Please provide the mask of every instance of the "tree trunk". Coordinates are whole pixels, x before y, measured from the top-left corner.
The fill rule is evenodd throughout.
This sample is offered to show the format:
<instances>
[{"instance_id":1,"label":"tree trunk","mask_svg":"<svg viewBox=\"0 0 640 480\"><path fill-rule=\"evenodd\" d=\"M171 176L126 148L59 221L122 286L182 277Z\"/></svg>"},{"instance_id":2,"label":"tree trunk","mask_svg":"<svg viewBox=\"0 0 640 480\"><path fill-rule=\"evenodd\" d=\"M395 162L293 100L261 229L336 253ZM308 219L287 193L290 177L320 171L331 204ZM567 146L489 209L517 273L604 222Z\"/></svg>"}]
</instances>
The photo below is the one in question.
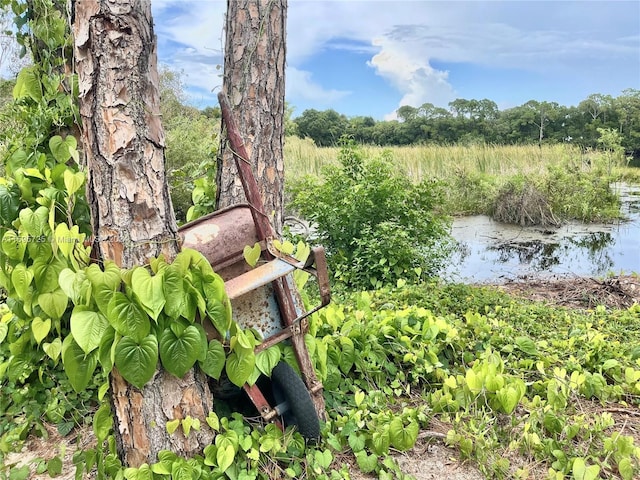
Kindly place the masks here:
<instances>
[{"instance_id":1,"label":"tree trunk","mask_svg":"<svg viewBox=\"0 0 640 480\"><path fill-rule=\"evenodd\" d=\"M277 232L281 232L283 219L283 197L284 175L283 146L285 102L284 98L286 0L228 0L227 5L223 92L227 95L235 118L247 149L250 163L257 178L266 213ZM218 160L216 206L219 208L246 201L229 146L223 143Z\"/></svg>"},{"instance_id":2,"label":"tree trunk","mask_svg":"<svg viewBox=\"0 0 640 480\"><path fill-rule=\"evenodd\" d=\"M90 203L94 236L94 258L114 260L119 266L127 268L146 263L149 258L163 254L170 260L179 250L177 227L169 196L164 163L164 132L160 121L156 48L149 0L79 0L75 6L75 58L79 81L80 111L83 123L83 138L88 174L87 196ZM127 384L114 368L111 379L112 396L115 418L115 433L122 460L126 465L133 466L156 462L159 450L171 450L186 457L201 451L214 437L204 420L212 405L212 397L204 377L192 371L180 380L160 370L142 390ZM185 438L180 429L170 436L165 427L167 421L187 416L201 420L202 428Z\"/></svg>"}]
</instances>

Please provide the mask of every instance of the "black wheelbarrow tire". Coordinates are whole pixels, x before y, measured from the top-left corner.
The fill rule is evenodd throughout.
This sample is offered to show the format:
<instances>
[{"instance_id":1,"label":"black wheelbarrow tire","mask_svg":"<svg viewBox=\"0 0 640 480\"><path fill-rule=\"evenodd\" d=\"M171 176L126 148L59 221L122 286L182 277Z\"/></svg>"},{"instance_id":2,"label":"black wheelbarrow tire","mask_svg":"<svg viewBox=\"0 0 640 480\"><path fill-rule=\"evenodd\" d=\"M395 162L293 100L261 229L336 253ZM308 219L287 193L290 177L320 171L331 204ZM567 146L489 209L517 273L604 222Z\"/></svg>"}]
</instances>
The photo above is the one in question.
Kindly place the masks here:
<instances>
[{"instance_id":1,"label":"black wheelbarrow tire","mask_svg":"<svg viewBox=\"0 0 640 480\"><path fill-rule=\"evenodd\" d=\"M295 425L300 434L308 440L317 440L320 436L320 425L318 416L310 394L302 380L291 366L284 361L280 361L274 368L271 375L273 394L278 403L284 401L288 402L289 410L283 414L283 419L286 425Z\"/></svg>"}]
</instances>

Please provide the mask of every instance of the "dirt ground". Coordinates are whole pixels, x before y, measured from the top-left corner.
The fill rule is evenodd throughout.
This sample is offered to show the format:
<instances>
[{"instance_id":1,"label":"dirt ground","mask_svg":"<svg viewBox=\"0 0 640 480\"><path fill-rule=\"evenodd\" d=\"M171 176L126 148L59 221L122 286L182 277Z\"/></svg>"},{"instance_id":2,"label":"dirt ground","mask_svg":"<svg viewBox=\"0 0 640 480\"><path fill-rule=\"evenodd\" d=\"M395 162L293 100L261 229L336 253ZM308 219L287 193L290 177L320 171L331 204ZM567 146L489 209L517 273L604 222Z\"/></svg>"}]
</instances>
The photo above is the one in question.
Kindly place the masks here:
<instances>
[{"instance_id":1,"label":"dirt ground","mask_svg":"<svg viewBox=\"0 0 640 480\"><path fill-rule=\"evenodd\" d=\"M629 275L603 279L585 278L568 278L534 279L510 282L495 287L514 296L574 309L591 309L600 304L611 309L627 308L634 303L640 303L640 276ZM452 480L482 480L484 477L471 461L461 461L459 452L446 446L444 442L448 426L433 421L430 431L421 432L419 439L415 447L410 451L396 454L396 458L403 471L419 480L447 479ZM94 440L89 428L77 435L71 435L63 439L52 426L48 440L30 438L22 451L8 456L5 460L5 465L13 465L17 467L41 459L46 460L62 453L64 457L63 474L55 478L63 480L73 480L75 471L72 462L73 453L78 448L88 448ZM640 414L635 410L631 411L627 408L608 405L605 409L614 415L617 424L625 425L625 434L633 436L640 444ZM354 465L352 469L352 480L368 480L376 477L362 474ZM585 401L581 408L587 411L601 411L604 407ZM45 473L30 478L38 480L51 478ZM355 465L354 459L346 457L343 460ZM533 478L540 478L532 471Z\"/></svg>"},{"instance_id":2,"label":"dirt ground","mask_svg":"<svg viewBox=\"0 0 640 480\"><path fill-rule=\"evenodd\" d=\"M411 475L417 480L481 480L485 478L471 461L464 461L460 459L460 453L455 449L447 447L444 442L449 426L434 419L430 426L431 430L421 432L414 448L406 452L398 452L394 456L403 473ZM376 476L362 474L355 465L351 469L351 480L369 480L377 478Z\"/></svg>"},{"instance_id":3,"label":"dirt ground","mask_svg":"<svg viewBox=\"0 0 640 480\"><path fill-rule=\"evenodd\" d=\"M640 275L626 275L599 279L584 277L565 277L545 279L535 279L516 281L511 281L497 287L497 288L517 297L544 302L559 306L577 309L592 309L599 305L612 309L625 309L636 303L640 303Z\"/></svg>"}]
</instances>

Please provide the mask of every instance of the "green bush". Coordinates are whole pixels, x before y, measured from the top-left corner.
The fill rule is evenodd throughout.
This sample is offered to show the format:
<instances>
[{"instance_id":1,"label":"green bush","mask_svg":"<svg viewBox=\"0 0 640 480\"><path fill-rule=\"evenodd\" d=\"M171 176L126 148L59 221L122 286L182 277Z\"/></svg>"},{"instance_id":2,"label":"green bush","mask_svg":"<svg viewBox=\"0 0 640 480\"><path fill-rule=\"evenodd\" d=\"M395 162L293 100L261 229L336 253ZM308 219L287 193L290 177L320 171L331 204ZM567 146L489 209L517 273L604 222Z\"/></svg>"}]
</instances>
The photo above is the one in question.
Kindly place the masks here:
<instances>
[{"instance_id":1,"label":"green bush","mask_svg":"<svg viewBox=\"0 0 640 480\"><path fill-rule=\"evenodd\" d=\"M546 193L549 202L552 206L554 213L564 220L573 219L588 222L606 221L620 217L620 205L618 197L612 191L610 187L613 178L607 175L600 166L596 165L593 170L587 171L570 169L568 165L549 167L548 172L541 187Z\"/></svg>"},{"instance_id":2,"label":"green bush","mask_svg":"<svg viewBox=\"0 0 640 480\"><path fill-rule=\"evenodd\" d=\"M172 202L177 220L180 224L212 211L214 207L210 199L215 200L215 175L218 144L219 121L208 116L206 111L202 112L188 105L181 73L162 67L160 73L161 110L166 137L166 148L165 153L166 169ZM202 194L206 191L206 199Z\"/></svg>"},{"instance_id":3,"label":"green bush","mask_svg":"<svg viewBox=\"0 0 640 480\"><path fill-rule=\"evenodd\" d=\"M450 251L451 245L448 229L448 219L435 212L442 204L442 191L439 183L427 180L416 184L399 168L388 151L383 153L380 158L365 159L361 150L353 141L343 139L339 157L339 166L327 167L323 172L324 180L309 176L292 187L292 207L306 219L313 222L317 231L317 240L327 248L329 265L335 280L350 288L369 288L396 282L399 278L414 281L433 276L440 270Z\"/></svg>"},{"instance_id":4,"label":"green bush","mask_svg":"<svg viewBox=\"0 0 640 480\"><path fill-rule=\"evenodd\" d=\"M444 208L446 212L452 215L490 214L490 206L491 206L497 194L497 184L498 180L496 176L462 169L457 169L455 174L446 179L445 203Z\"/></svg>"}]
</instances>

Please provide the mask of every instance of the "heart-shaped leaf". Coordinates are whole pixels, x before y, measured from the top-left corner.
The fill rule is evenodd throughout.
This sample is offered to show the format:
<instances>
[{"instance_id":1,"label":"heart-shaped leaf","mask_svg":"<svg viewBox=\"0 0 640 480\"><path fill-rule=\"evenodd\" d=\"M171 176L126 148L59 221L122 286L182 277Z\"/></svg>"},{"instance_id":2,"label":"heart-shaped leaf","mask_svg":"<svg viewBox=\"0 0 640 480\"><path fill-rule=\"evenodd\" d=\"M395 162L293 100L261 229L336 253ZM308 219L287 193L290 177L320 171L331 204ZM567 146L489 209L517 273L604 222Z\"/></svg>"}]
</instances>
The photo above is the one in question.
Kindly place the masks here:
<instances>
[{"instance_id":1,"label":"heart-shaped leaf","mask_svg":"<svg viewBox=\"0 0 640 480\"><path fill-rule=\"evenodd\" d=\"M63 164L72 158L77 162L79 155L77 151L77 141L74 136L70 135L63 139L59 134L50 138L49 145L51 152L57 162ZM67 183L65 174L65 185L71 196L79 187L79 186L73 190L70 189ZM69 169L65 169L72 175L74 174ZM80 186L83 185L81 181Z\"/></svg>"},{"instance_id":2,"label":"heart-shaped leaf","mask_svg":"<svg viewBox=\"0 0 640 480\"><path fill-rule=\"evenodd\" d=\"M4 225L8 225L15 220L18 214L20 203L20 195L15 186L13 188L6 185L0 185L0 222Z\"/></svg>"},{"instance_id":3,"label":"heart-shaped leaf","mask_svg":"<svg viewBox=\"0 0 640 480\"><path fill-rule=\"evenodd\" d=\"M146 312L156 321L165 304L165 299L163 283L164 275L162 271L152 277L150 273L146 268L140 267L134 269L131 280L133 292L137 296Z\"/></svg>"},{"instance_id":4,"label":"heart-shaped leaf","mask_svg":"<svg viewBox=\"0 0 640 480\"><path fill-rule=\"evenodd\" d=\"M177 266L169 265L164 268L164 278L163 287L165 302L164 311L170 318L175 319L183 314L185 303L184 278Z\"/></svg>"},{"instance_id":5,"label":"heart-shaped leaf","mask_svg":"<svg viewBox=\"0 0 640 480\"><path fill-rule=\"evenodd\" d=\"M180 424L180 420L179 418L166 422L165 427L167 431L168 434L171 435L176 431Z\"/></svg>"},{"instance_id":6,"label":"heart-shaped leaf","mask_svg":"<svg viewBox=\"0 0 640 480\"><path fill-rule=\"evenodd\" d=\"M255 243L253 247L246 245L243 250L243 255L245 260L251 267L255 267L260 257L261 253L261 248L259 243Z\"/></svg>"},{"instance_id":7,"label":"heart-shaped leaf","mask_svg":"<svg viewBox=\"0 0 640 480\"><path fill-rule=\"evenodd\" d=\"M62 345L62 359L65 371L72 386L76 392L80 392L86 389L87 386L93 377L93 374L97 365L97 352L93 352L87 355L74 340L72 335L68 335L65 339Z\"/></svg>"},{"instance_id":8,"label":"heart-shaped leaf","mask_svg":"<svg viewBox=\"0 0 640 480\"><path fill-rule=\"evenodd\" d=\"M227 296L225 290L224 280L217 274L213 274L211 275L207 275L204 281L202 286L207 300L214 299L223 302Z\"/></svg>"},{"instance_id":9,"label":"heart-shaped leaf","mask_svg":"<svg viewBox=\"0 0 640 480\"><path fill-rule=\"evenodd\" d=\"M148 315L139 305L124 294L120 292L116 292L112 296L107 308L107 318L109 322L120 335L131 337L136 341L140 341L149 335L151 324Z\"/></svg>"},{"instance_id":10,"label":"heart-shaped leaf","mask_svg":"<svg viewBox=\"0 0 640 480\"><path fill-rule=\"evenodd\" d=\"M156 370L158 355L158 344L155 335L148 335L138 342L133 338L129 337L123 337L118 344L115 351L115 365L124 378L130 383L140 389L152 378Z\"/></svg>"},{"instance_id":11,"label":"heart-shaped leaf","mask_svg":"<svg viewBox=\"0 0 640 480\"><path fill-rule=\"evenodd\" d=\"M160 348L160 357L163 367L170 373L181 379L193 366L201 354L200 350L202 343L201 332L193 325L189 325L178 335L174 329L168 328L163 331L159 338Z\"/></svg>"},{"instance_id":12,"label":"heart-shaped leaf","mask_svg":"<svg viewBox=\"0 0 640 480\"><path fill-rule=\"evenodd\" d=\"M465 379L468 387L473 394L477 394L482 390L484 382L484 378L475 371L471 369L467 369L465 376Z\"/></svg>"},{"instance_id":13,"label":"heart-shaped leaf","mask_svg":"<svg viewBox=\"0 0 640 480\"><path fill-rule=\"evenodd\" d=\"M1 343L6 339L8 332L8 324L6 323L0 323L0 343Z\"/></svg>"},{"instance_id":14,"label":"heart-shaped leaf","mask_svg":"<svg viewBox=\"0 0 640 480\"><path fill-rule=\"evenodd\" d=\"M86 300L91 284L86 275L84 269L77 272L65 267L59 274L58 279L59 286L72 301L75 304L84 304Z\"/></svg>"},{"instance_id":15,"label":"heart-shaped leaf","mask_svg":"<svg viewBox=\"0 0 640 480\"><path fill-rule=\"evenodd\" d=\"M29 287L32 281L34 276L31 270L28 269L24 263L19 263L21 264L16 265L11 273L11 282L17 294L20 299L26 300L29 293Z\"/></svg>"},{"instance_id":16,"label":"heart-shaped leaf","mask_svg":"<svg viewBox=\"0 0 640 480\"><path fill-rule=\"evenodd\" d=\"M274 240L273 241L273 245L276 249L284 254L288 255L292 255L294 251L295 247L292 242L288 241L282 242L280 240L276 239Z\"/></svg>"},{"instance_id":17,"label":"heart-shaped leaf","mask_svg":"<svg viewBox=\"0 0 640 480\"><path fill-rule=\"evenodd\" d=\"M30 98L38 102L39 102L42 97L42 84L37 73L35 67L26 67L21 70L17 77L13 92L14 99Z\"/></svg>"},{"instance_id":18,"label":"heart-shaped leaf","mask_svg":"<svg viewBox=\"0 0 640 480\"><path fill-rule=\"evenodd\" d=\"M29 239L28 235L22 234L19 236L14 230L7 230L3 236L2 241L2 251L11 259L19 261L22 261Z\"/></svg>"},{"instance_id":19,"label":"heart-shaped leaf","mask_svg":"<svg viewBox=\"0 0 640 480\"><path fill-rule=\"evenodd\" d=\"M67 263L57 259L44 259L36 258L32 266L34 274L35 283L38 291L41 293L51 292L59 288L59 275L65 267Z\"/></svg>"},{"instance_id":20,"label":"heart-shaped leaf","mask_svg":"<svg viewBox=\"0 0 640 480\"><path fill-rule=\"evenodd\" d=\"M517 389L511 385L507 385L496 392L496 396L505 413L509 414L513 412L518 404L520 400L521 396Z\"/></svg>"},{"instance_id":21,"label":"heart-shaped leaf","mask_svg":"<svg viewBox=\"0 0 640 480\"><path fill-rule=\"evenodd\" d=\"M21 230L34 237L39 237L47 232L48 228L48 224L49 208L41 206L34 211L29 208L22 209L19 214L19 218L21 223Z\"/></svg>"},{"instance_id":22,"label":"heart-shaped leaf","mask_svg":"<svg viewBox=\"0 0 640 480\"><path fill-rule=\"evenodd\" d=\"M600 465L592 465L587 467L585 461L582 457L578 457L574 459L572 468L573 478L576 480L594 480L599 477L600 469Z\"/></svg>"},{"instance_id":23,"label":"heart-shaped leaf","mask_svg":"<svg viewBox=\"0 0 640 480\"><path fill-rule=\"evenodd\" d=\"M37 259L42 262L46 262L50 260L53 256L53 244L43 237L29 239L26 243L29 256L34 259Z\"/></svg>"},{"instance_id":24,"label":"heart-shaped leaf","mask_svg":"<svg viewBox=\"0 0 640 480\"><path fill-rule=\"evenodd\" d=\"M67 194L70 196L72 195L81 188L85 180L85 176L83 172L78 172L74 173L68 169L64 173L64 183L67 190ZM75 137L70 136L66 139L73 138L75 143ZM69 152L71 151L69 148Z\"/></svg>"},{"instance_id":25,"label":"heart-shaped leaf","mask_svg":"<svg viewBox=\"0 0 640 480\"><path fill-rule=\"evenodd\" d=\"M84 352L88 354L99 346L104 333L109 326L109 322L102 313L94 311L85 306L76 306L72 312L70 320L70 328L76 343L82 348Z\"/></svg>"},{"instance_id":26,"label":"heart-shaped leaf","mask_svg":"<svg viewBox=\"0 0 640 480\"><path fill-rule=\"evenodd\" d=\"M86 270L87 277L88 277L94 287L101 285L105 285L114 292L121 284L121 275L120 268L112 261L106 261L104 264L104 271L96 264L91 264Z\"/></svg>"},{"instance_id":27,"label":"heart-shaped leaf","mask_svg":"<svg viewBox=\"0 0 640 480\"><path fill-rule=\"evenodd\" d=\"M57 224L54 235L55 244L61 253L67 258L69 258L77 244L81 244L84 240L85 235L79 233L79 227L75 224L70 230L65 223Z\"/></svg>"},{"instance_id":28,"label":"heart-shaped leaf","mask_svg":"<svg viewBox=\"0 0 640 480\"><path fill-rule=\"evenodd\" d=\"M391 422L389 426L390 442L393 447L401 451L407 450L413 447L417 439L419 431L419 425L413 420L409 422L409 424L405 425L401 417L395 417Z\"/></svg>"},{"instance_id":29,"label":"heart-shaped leaf","mask_svg":"<svg viewBox=\"0 0 640 480\"><path fill-rule=\"evenodd\" d=\"M215 299L207 299L207 315L214 326L223 338L226 337L228 331L231 325L232 320L231 315L231 305L226 305Z\"/></svg>"},{"instance_id":30,"label":"heart-shaped leaf","mask_svg":"<svg viewBox=\"0 0 640 480\"><path fill-rule=\"evenodd\" d=\"M51 329L51 319L42 320L40 317L35 317L31 323L31 327L34 338L38 344L48 335Z\"/></svg>"},{"instance_id":31,"label":"heart-shaped leaf","mask_svg":"<svg viewBox=\"0 0 640 480\"><path fill-rule=\"evenodd\" d=\"M223 345L217 340L214 339L209 342L206 357L204 361L199 363L201 370L206 374L214 379L218 380L225 365L226 355Z\"/></svg>"},{"instance_id":32,"label":"heart-shaped leaf","mask_svg":"<svg viewBox=\"0 0 640 480\"><path fill-rule=\"evenodd\" d=\"M68 302L68 298L64 291L58 289L52 292L40 294L38 297L38 303L44 312L53 319L56 320L60 319L66 310Z\"/></svg>"},{"instance_id":33,"label":"heart-shaped leaf","mask_svg":"<svg viewBox=\"0 0 640 480\"><path fill-rule=\"evenodd\" d=\"M230 381L237 386L240 387L245 384L252 374L255 366L255 354L249 350L248 352L244 352L240 355L233 351L227 358L225 370Z\"/></svg>"},{"instance_id":34,"label":"heart-shaped leaf","mask_svg":"<svg viewBox=\"0 0 640 480\"><path fill-rule=\"evenodd\" d=\"M57 361L60 355L62 348L62 343L60 339L56 338L53 342L49 343L44 343L42 346L43 350L52 360Z\"/></svg>"},{"instance_id":35,"label":"heart-shaped leaf","mask_svg":"<svg viewBox=\"0 0 640 480\"><path fill-rule=\"evenodd\" d=\"M104 372L106 373L110 372L115 361L115 351L117 344L121 337L117 335L114 329L110 325L103 334L98 349L98 358ZM118 337L116 340L116 334Z\"/></svg>"},{"instance_id":36,"label":"heart-shaped leaf","mask_svg":"<svg viewBox=\"0 0 640 480\"><path fill-rule=\"evenodd\" d=\"M356 461L360 470L364 473L370 473L374 471L376 467L379 463L377 455L373 454L367 454L367 451L362 450L355 453Z\"/></svg>"},{"instance_id":37,"label":"heart-shaped leaf","mask_svg":"<svg viewBox=\"0 0 640 480\"><path fill-rule=\"evenodd\" d=\"M101 284L93 288L93 298L99 310L108 318L109 312L109 302L113 299L116 292L107 285L105 284Z\"/></svg>"},{"instance_id":38,"label":"heart-shaped leaf","mask_svg":"<svg viewBox=\"0 0 640 480\"><path fill-rule=\"evenodd\" d=\"M93 429L96 437L99 443L103 442L109 434L113 426L113 419L111 413L111 407L107 402L99 408L94 415L93 420Z\"/></svg>"},{"instance_id":39,"label":"heart-shaped leaf","mask_svg":"<svg viewBox=\"0 0 640 480\"><path fill-rule=\"evenodd\" d=\"M232 445L225 445L217 449L216 458L219 470L224 473L232 464L235 458L235 450Z\"/></svg>"},{"instance_id":40,"label":"heart-shaped leaf","mask_svg":"<svg viewBox=\"0 0 640 480\"><path fill-rule=\"evenodd\" d=\"M270 377L273 369L279 362L281 358L281 352L278 346L275 345L265 350L259 352L256 356L256 365L260 372L268 377Z\"/></svg>"},{"instance_id":41,"label":"heart-shaped leaf","mask_svg":"<svg viewBox=\"0 0 640 480\"><path fill-rule=\"evenodd\" d=\"M531 356L535 356L538 354L535 342L528 337L522 336L518 336L515 340L517 348L523 352Z\"/></svg>"}]
</instances>

